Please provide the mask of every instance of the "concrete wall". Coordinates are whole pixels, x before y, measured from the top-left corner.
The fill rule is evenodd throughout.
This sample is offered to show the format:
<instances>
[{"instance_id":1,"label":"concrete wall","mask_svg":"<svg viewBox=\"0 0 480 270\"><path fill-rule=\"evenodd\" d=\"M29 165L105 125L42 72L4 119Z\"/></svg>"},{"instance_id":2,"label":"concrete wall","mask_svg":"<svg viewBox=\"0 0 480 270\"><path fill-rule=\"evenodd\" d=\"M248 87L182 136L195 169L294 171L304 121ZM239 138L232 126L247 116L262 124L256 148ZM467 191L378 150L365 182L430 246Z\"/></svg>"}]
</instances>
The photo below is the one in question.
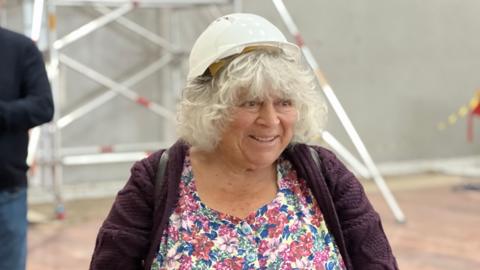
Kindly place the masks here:
<instances>
[{"instance_id":1,"label":"concrete wall","mask_svg":"<svg viewBox=\"0 0 480 270\"><path fill-rule=\"evenodd\" d=\"M476 124L476 141L472 144L466 142L466 120L462 119L440 132L437 128L438 122L447 122L447 117L468 103L480 86L480 41L477 37L480 32L480 2L475 0L454 1L448 0L436 0L418 1L410 0L330 1L290 0L285 2L320 66L375 161L384 162L424 159L450 158L477 155L480 149L480 120ZM78 146L157 141L165 138L165 130L173 130L172 125L165 125L161 119L120 96L108 105L65 129L63 136L65 146ZM64 53L116 80L122 80L158 58L165 52L117 24L111 24L65 49ZM169 33L176 40L179 47L188 51L197 35L210 22L215 9L183 10L175 22L176 30ZM87 79L83 75L67 69L61 110L68 112L106 88ZM170 76L160 72L132 88L136 91L172 109L180 87L172 86ZM89 7L74 8L58 8L59 37L98 16L98 12ZM100 170L95 167L66 168L66 181L81 181L93 175L84 172L94 170L96 179L125 178L130 163L108 167L112 170ZM168 29L161 10L137 9L126 17L157 33L165 33ZM244 0L243 10L264 16L287 32L271 1ZM353 147L331 108L328 130L352 151ZM18 29L18 16L14 18L11 28ZM186 57L178 57L177 65L186 66L179 62ZM220 12L231 12L227 7Z\"/></svg>"}]
</instances>

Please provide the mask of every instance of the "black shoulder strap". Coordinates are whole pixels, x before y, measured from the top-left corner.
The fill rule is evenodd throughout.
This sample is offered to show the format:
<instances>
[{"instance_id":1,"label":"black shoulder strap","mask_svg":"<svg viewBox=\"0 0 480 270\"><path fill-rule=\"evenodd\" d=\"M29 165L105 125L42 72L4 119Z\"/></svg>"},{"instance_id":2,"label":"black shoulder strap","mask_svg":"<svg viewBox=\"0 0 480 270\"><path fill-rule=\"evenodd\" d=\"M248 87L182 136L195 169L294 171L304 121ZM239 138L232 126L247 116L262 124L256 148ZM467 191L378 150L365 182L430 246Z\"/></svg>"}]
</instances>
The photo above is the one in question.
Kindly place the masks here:
<instances>
[{"instance_id":1,"label":"black shoulder strap","mask_svg":"<svg viewBox=\"0 0 480 270\"><path fill-rule=\"evenodd\" d=\"M155 208L157 208L157 202L162 190L162 188L164 185L164 177L167 164L168 160L168 149L166 149L161 155L158 165L155 177L154 187L155 189L154 196Z\"/></svg>"},{"instance_id":2,"label":"black shoulder strap","mask_svg":"<svg viewBox=\"0 0 480 270\"><path fill-rule=\"evenodd\" d=\"M308 147L310 151L310 153L318 169L319 167L320 169L320 162L319 157L317 152L313 147L309 146Z\"/></svg>"}]
</instances>

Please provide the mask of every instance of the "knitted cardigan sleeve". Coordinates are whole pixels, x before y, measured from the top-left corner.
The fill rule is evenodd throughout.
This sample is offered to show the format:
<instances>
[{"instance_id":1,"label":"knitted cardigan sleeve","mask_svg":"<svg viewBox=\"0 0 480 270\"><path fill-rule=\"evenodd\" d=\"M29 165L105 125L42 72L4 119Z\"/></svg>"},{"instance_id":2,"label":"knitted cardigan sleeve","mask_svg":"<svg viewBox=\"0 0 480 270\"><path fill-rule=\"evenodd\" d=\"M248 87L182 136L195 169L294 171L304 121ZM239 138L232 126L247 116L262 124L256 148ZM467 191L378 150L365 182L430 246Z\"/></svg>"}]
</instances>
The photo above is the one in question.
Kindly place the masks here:
<instances>
[{"instance_id":1,"label":"knitted cardigan sleeve","mask_svg":"<svg viewBox=\"0 0 480 270\"><path fill-rule=\"evenodd\" d=\"M159 151L148 158L138 162L131 168L131 175L127 183L123 189L119 191L107 218L102 225L98 233L95 247L90 266L90 270L132 270L143 269L142 262L150 246L152 226L154 185L153 181L155 173L155 164L157 164L161 153Z\"/></svg>"},{"instance_id":2,"label":"knitted cardigan sleeve","mask_svg":"<svg viewBox=\"0 0 480 270\"><path fill-rule=\"evenodd\" d=\"M396 261L383 229L379 215L373 208L368 199L361 184L351 172L336 157L333 153L323 148L316 148L323 163L322 169L325 176L325 180L330 189L335 209L339 219L345 241L346 248L354 270L394 270L398 269Z\"/></svg>"}]
</instances>

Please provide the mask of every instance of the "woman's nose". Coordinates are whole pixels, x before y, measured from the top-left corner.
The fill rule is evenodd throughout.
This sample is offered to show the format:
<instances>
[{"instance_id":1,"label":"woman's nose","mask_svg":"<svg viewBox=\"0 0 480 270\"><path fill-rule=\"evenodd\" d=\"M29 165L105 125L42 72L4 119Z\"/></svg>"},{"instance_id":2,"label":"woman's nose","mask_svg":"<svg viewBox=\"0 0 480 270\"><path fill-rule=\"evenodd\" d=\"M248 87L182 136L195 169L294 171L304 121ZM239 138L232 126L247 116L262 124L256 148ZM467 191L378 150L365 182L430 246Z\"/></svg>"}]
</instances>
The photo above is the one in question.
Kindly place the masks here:
<instances>
[{"instance_id":1,"label":"woman's nose","mask_svg":"<svg viewBox=\"0 0 480 270\"><path fill-rule=\"evenodd\" d=\"M261 106L259 112L258 119L258 123L267 126L276 125L280 123L280 120L278 116L278 112L277 112L273 103L274 102L264 102Z\"/></svg>"}]
</instances>

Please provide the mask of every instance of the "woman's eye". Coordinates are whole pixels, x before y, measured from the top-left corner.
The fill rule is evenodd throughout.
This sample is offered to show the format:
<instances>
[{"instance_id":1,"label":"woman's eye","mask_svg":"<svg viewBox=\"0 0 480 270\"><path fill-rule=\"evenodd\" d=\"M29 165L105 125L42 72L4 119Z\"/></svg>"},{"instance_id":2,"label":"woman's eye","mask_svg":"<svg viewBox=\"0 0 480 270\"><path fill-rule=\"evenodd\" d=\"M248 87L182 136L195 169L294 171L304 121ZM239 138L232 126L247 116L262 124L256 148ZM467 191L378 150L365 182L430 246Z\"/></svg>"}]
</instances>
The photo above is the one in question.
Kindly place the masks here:
<instances>
[{"instance_id":1,"label":"woman's eye","mask_svg":"<svg viewBox=\"0 0 480 270\"><path fill-rule=\"evenodd\" d=\"M291 107L293 104L292 100L282 100L278 102L280 103L279 104L284 107Z\"/></svg>"},{"instance_id":2,"label":"woman's eye","mask_svg":"<svg viewBox=\"0 0 480 270\"><path fill-rule=\"evenodd\" d=\"M240 106L245 107L255 107L259 104L258 103L257 101L247 101L245 102Z\"/></svg>"}]
</instances>

